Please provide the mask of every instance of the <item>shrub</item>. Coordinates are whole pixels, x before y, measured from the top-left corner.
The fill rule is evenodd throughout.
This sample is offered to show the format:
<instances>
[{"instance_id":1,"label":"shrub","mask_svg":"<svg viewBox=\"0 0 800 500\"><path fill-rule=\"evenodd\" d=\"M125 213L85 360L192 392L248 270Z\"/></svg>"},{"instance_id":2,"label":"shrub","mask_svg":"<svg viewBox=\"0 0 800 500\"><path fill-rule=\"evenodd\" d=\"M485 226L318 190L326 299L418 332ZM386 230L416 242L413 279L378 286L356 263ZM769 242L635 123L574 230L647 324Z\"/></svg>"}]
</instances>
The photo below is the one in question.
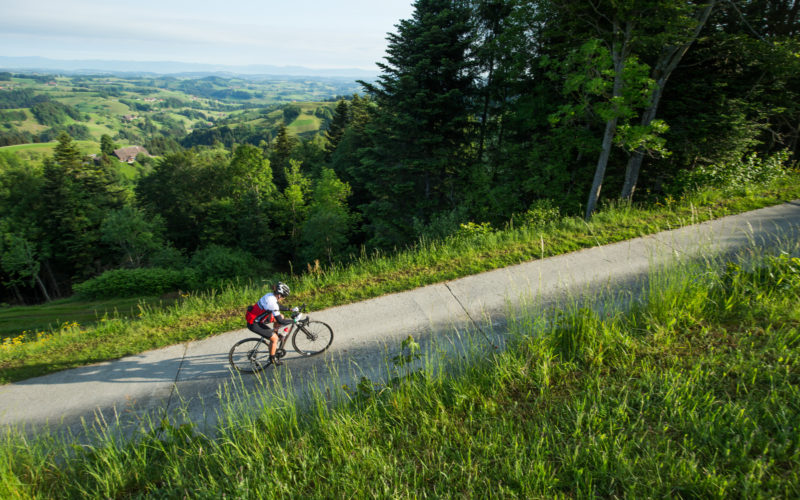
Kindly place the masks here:
<instances>
[{"instance_id":1,"label":"shrub","mask_svg":"<svg viewBox=\"0 0 800 500\"><path fill-rule=\"evenodd\" d=\"M195 270L199 286L214 286L221 282L239 277L249 277L256 274L257 260L249 253L240 249L230 248L218 245L211 245L198 251L192 256L190 267Z\"/></svg>"},{"instance_id":2,"label":"shrub","mask_svg":"<svg viewBox=\"0 0 800 500\"><path fill-rule=\"evenodd\" d=\"M172 246L168 245L165 245L154 251L148 259L148 266L171 269L183 269L186 265L186 259L180 251Z\"/></svg>"},{"instance_id":3,"label":"shrub","mask_svg":"<svg viewBox=\"0 0 800 500\"><path fill-rule=\"evenodd\" d=\"M532 203L529 209L525 212L514 217L515 224L519 223L524 226L541 227L553 222L560 220L562 216L559 207L554 205L553 201L549 199L539 199Z\"/></svg>"},{"instance_id":4,"label":"shrub","mask_svg":"<svg viewBox=\"0 0 800 500\"><path fill-rule=\"evenodd\" d=\"M159 295L169 291L181 289L189 289L196 280L192 269L180 270L157 268L137 268L135 269L119 269L107 271L96 277L74 286L74 290L80 297L88 299L95 299L111 297L123 297Z\"/></svg>"},{"instance_id":5,"label":"shrub","mask_svg":"<svg viewBox=\"0 0 800 500\"><path fill-rule=\"evenodd\" d=\"M444 211L432 215L427 223L415 217L412 220L412 228L413 232L417 237L429 240L435 240L442 239L460 232L462 223L469 221L469 215L466 206L460 206L450 211Z\"/></svg>"},{"instance_id":6,"label":"shrub","mask_svg":"<svg viewBox=\"0 0 800 500\"><path fill-rule=\"evenodd\" d=\"M788 150L782 150L762 160L754 152L741 161L724 162L701 166L689 171L679 173L670 191L671 194L695 191L708 187L712 187L722 189L767 183L786 175L786 164L789 160L790 154Z\"/></svg>"},{"instance_id":7,"label":"shrub","mask_svg":"<svg viewBox=\"0 0 800 500\"><path fill-rule=\"evenodd\" d=\"M302 109L298 106L294 105L287 105L283 110L284 124L288 125L292 122L302 113Z\"/></svg>"}]
</instances>

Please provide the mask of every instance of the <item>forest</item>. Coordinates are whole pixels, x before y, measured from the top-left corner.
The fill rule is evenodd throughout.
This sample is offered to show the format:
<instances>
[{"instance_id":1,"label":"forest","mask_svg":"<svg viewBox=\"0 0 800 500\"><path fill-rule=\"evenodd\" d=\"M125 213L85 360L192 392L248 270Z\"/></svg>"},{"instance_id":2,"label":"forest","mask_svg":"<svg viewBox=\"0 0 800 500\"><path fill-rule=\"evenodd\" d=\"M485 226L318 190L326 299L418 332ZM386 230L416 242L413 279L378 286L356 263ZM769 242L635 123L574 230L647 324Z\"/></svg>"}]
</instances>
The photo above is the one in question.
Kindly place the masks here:
<instances>
[{"instance_id":1,"label":"forest","mask_svg":"<svg viewBox=\"0 0 800 500\"><path fill-rule=\"evenodd\" d=\"M264 110L277 115L283 123L267 135L257 122L246 126L218 122L192 131L161 125L143 129L139 139L156 147L138 177L123 179L111 154L114 138L105 135L97 161L82 153L69 129L59 129L54 151L39 163L0 153L0 302L33 303L69 296L144 295L212 287L232 278L254 279L345 263L366 252L390 252L474 227L498 228L538 214L579 214L588 219L606 201L654 203L729 174L760 176L796 163L800 133L800 2L786 0L692 1L660 0L416 0L412 17L398 21L376 80L360 82L362 91L341 99L327 112L304 114L299 106ZM52 126L81 119L73 108L29 93L0 89L0 99L17 101L0 112L12 119L24 108ZM325 124L323 134L295 134L286 124L319 118ZM217 94L208 85L182 83L183 89L236 99L243 90Z\"/></svg>"}]
</instances>

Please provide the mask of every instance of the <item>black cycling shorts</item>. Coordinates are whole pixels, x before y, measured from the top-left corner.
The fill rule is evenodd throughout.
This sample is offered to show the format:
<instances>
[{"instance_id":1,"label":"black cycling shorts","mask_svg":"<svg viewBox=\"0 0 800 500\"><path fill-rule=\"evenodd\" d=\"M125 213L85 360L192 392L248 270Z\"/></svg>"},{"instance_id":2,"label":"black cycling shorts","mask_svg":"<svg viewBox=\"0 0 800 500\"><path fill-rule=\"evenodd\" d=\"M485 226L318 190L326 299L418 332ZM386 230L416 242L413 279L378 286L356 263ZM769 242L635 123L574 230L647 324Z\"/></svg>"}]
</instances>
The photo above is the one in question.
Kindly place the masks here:
<instances>
[{"instance_id":1,"label":"black cycling shorts","mask_svg":"<svg viewBox=\"0 0 800 500\"><path fill-rule=\"evenodd\" d=\"M260 324L257 322L253 322L252 324L248 324L248 329L253 332L269 340L275 332L272 328L266 325Z\"/></svg>"}]
</instances>

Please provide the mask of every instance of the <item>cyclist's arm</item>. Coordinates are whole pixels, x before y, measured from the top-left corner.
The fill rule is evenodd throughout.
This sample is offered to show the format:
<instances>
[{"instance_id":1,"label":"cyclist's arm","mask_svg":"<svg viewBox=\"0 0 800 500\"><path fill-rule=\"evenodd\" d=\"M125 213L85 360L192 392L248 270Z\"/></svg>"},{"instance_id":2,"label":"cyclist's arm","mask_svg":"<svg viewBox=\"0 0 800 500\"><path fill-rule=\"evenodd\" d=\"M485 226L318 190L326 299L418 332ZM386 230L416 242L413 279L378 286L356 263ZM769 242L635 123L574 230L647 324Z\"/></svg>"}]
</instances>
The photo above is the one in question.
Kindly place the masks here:
<instances>
[{"instance_id":1,"label":"cyclist's arm","mask_svg":"<svg viewBox=\"0 0 800 500\"><path fill-rule=\"evenodd\" d=\"M276 323L280 324L281 325L285 325L292 324L294 321L281 315L276 315L275 317Z\"/></svg>"}]
</instances>

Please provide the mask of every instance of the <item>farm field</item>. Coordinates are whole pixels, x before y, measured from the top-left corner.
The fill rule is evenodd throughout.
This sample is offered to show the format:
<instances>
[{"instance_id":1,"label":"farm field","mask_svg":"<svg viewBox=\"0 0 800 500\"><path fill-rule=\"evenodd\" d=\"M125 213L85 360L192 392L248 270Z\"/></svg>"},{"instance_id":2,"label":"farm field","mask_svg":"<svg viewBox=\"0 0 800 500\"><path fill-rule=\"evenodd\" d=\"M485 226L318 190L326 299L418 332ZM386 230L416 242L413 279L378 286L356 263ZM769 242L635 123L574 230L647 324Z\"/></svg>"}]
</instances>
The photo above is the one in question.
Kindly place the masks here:
<instances>
[{"instance_id":1,"label":"farm field","mask_svg":"<svg viewBox=\"0 0 800 500\"><path fill-rule=\"evenodd\" d=\"M200 77L147 77L38 75L16 74L0 84L0 151L15 153L25 160L40 160L51 151L58 133L65 131L80 144L81 152L88 154L99 152L101 138L106 134L118 146L149 145L153 155L163 154L163 141L167 139L188 147L213 141L221 135L262 134L257 139L270 143L280 126L286 126L289 133L307 138L319 133L331 118L337 98L359 92L360 86L355 82L340 79L308 78L247 78L214 76Z\"/></svg>"}]
</instances>

